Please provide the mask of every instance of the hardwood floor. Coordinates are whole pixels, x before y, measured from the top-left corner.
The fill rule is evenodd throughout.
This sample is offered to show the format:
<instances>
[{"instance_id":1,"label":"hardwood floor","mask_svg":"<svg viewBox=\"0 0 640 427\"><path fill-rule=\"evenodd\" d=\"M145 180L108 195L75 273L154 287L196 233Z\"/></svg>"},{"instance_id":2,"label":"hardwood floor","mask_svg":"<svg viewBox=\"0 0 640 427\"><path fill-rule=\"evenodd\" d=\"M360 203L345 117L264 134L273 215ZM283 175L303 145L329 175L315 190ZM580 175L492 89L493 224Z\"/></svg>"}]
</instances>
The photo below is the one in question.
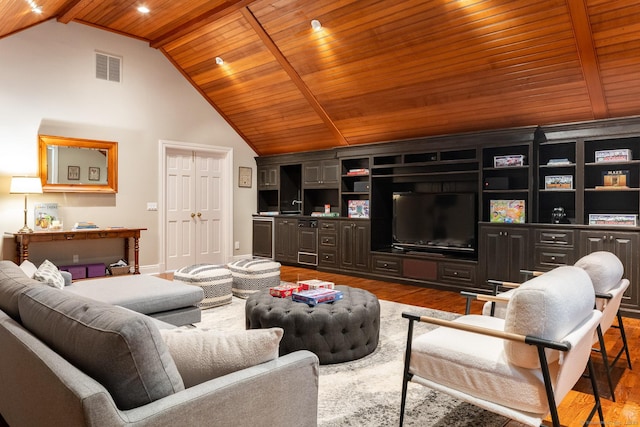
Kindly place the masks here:
<instances>
[{"instance_id":1,"label":"hardwood floor","mask_svg":"<svg viewBox=\"0 0 640 427\"><path fill-rule=\"evenodd\" d=\"M638 357L640 348L640 319L624 318L624 324L634 370L629 369L623 355L612 372L616 394L616 402L611 402L600 356L594 353L594 364L599 374L598 380L606 426L640 426L640 358ZM281 270L281 280L292 281L307 279L321 279L368 290L373 293L380 299L463 314L465 309L465 300L458 293L431 289L408 285L360 278L345 275L321 272L315 270L296 267L283 266ZM588 380L584 379L580 381L559 405L559 415L563 426L572 427L582 425L593 403ZM617 330L610 329L605 338L609 354L615 354L622 344ZM481 313L482 304L476 301L472 306L472 313ZM596 426L599 421L596 414L591 424ZM519 423L511 422L508 427L519 427Z\"/></svg>"}]
</instances>

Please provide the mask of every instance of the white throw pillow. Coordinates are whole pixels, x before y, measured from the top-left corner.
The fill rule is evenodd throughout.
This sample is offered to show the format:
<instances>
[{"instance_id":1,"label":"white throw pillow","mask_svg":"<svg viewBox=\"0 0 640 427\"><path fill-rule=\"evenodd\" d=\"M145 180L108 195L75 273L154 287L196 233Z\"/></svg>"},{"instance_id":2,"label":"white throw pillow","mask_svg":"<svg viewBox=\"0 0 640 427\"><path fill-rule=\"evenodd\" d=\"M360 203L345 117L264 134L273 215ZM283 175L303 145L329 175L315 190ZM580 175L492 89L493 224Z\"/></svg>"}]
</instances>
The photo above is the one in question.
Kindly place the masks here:
<instances>
[{"instance_id":1,"label":"white throw pillow","mask_svg":"<svg viewBox=\"0 0 640 427\"><path fill-rule=\"evenodd\" d=\"M32 262L28 260L24 260L20 265L20 267L27 277L33 279L35 274L36 273L38 268Z\"/></svg>"},{"instance_id":2,"label":"white throw pillow","mask_svg":"<svg viewBox=\"0 0 640 427\"><path fill-rule=\"evenodd\" d=\"M284 332L282 328L271 328L269 329L256 329L228 332L224 332L202 329L187 330L181 329L172 329L160 330L161 335L167 345L185 385L187 388L224 375L272 360L278 357L279 344Z\"/></svg>"},{"instance_id":3,"label":"white throw pillow","mask_svg":"<svg viewBox=\"0 0 640 427\"><path fill-rule=\"evenodd\" d=\"M33 278L46 284L52 287L62 289L65 283L64 278L58 269L54 264L47 260L45 260L38 268Z\"/></svg>"}]
</instances>

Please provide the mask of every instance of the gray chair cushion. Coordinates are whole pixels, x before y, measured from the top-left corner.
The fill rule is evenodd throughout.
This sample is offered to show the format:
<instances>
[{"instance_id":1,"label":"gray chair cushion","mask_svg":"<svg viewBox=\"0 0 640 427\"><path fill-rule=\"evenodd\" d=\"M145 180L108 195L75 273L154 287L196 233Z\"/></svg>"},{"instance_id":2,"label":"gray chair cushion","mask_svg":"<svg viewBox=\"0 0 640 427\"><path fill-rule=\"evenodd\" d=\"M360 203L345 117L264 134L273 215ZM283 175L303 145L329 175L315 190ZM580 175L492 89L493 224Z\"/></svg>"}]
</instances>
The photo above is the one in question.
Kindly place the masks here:
<instances>
[{"instance_id":1,"label":"gray chair cushion","mask_svg":"<svg viewBox=\"0 0 640 427\"><path fill-rule=\"evenodd\" d=\"M18 306L18 297L24 291L33 287L40 287L47 286L38 281L27 277L23 270L13 262L9 261L0 261L0 309L6 313L16 321L20 322L20 316Z\"/></svg>"},{"instance_id":2,"label":"gray chair cushion","mask_svg":"<svg viewBox=\"0 0 640 427\"><path fill-rule=\"evenodd\" d=\"M184 389L184 385L173 360L153 321L145 316L110 305L86 299L49 287L40 287L26 291L19 296L19 310L24 326L59 354L106 387L119 408L125 410L144 405Z\"/></svg>"}]
</instances>

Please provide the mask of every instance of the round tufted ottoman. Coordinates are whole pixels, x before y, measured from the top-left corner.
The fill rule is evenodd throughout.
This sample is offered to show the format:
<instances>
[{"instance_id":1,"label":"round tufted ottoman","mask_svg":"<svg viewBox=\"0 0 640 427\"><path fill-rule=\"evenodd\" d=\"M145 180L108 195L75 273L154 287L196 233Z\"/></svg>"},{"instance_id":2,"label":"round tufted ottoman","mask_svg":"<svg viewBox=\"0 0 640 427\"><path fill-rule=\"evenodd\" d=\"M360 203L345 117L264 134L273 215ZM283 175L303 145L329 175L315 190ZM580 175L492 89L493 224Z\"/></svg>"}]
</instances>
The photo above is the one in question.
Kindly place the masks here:
<instances>
[{"instance_id":1,"label":"round tufted ottoman","mask_svg":"<svg viewBox=\"0 0 640 427\"><path fill-rule=\"evenodd\" d=\"M318 357L321 364L333 364L358 359L372 353L378 345L380 320L380 306L376 296L365 290L344 286L336 286L336 289L343 292L344 298L338 301L311 307L304 303L294 302L289 298L279 298L270 296L268 289L260 291L248 297L245 308L246 329L280 327L284 329L279 351L280 355L303 349L314 352Z\"/></svg>"}]
</instances>

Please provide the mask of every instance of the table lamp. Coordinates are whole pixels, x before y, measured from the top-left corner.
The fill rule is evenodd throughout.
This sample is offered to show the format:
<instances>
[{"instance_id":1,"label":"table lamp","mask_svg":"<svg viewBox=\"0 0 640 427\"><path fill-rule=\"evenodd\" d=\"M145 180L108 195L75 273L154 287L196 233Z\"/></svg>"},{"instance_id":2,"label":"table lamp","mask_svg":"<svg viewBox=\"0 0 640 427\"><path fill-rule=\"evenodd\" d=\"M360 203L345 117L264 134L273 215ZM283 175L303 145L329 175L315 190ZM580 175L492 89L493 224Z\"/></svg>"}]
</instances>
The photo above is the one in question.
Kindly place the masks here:
<instances>
[{"instance_id":1,"label":"table lamp","mask_svg":"<svg viewBox=\"0 0 640 427\"><path fill-rule=\"evenodd\" d=\"M24 194L24 226L17 233L32 233L33 231L27 224L27 194L42 194L43 190L42 189L41 181L39 177L11 177L10 194Z\"/></svg>"}]
</instances>

